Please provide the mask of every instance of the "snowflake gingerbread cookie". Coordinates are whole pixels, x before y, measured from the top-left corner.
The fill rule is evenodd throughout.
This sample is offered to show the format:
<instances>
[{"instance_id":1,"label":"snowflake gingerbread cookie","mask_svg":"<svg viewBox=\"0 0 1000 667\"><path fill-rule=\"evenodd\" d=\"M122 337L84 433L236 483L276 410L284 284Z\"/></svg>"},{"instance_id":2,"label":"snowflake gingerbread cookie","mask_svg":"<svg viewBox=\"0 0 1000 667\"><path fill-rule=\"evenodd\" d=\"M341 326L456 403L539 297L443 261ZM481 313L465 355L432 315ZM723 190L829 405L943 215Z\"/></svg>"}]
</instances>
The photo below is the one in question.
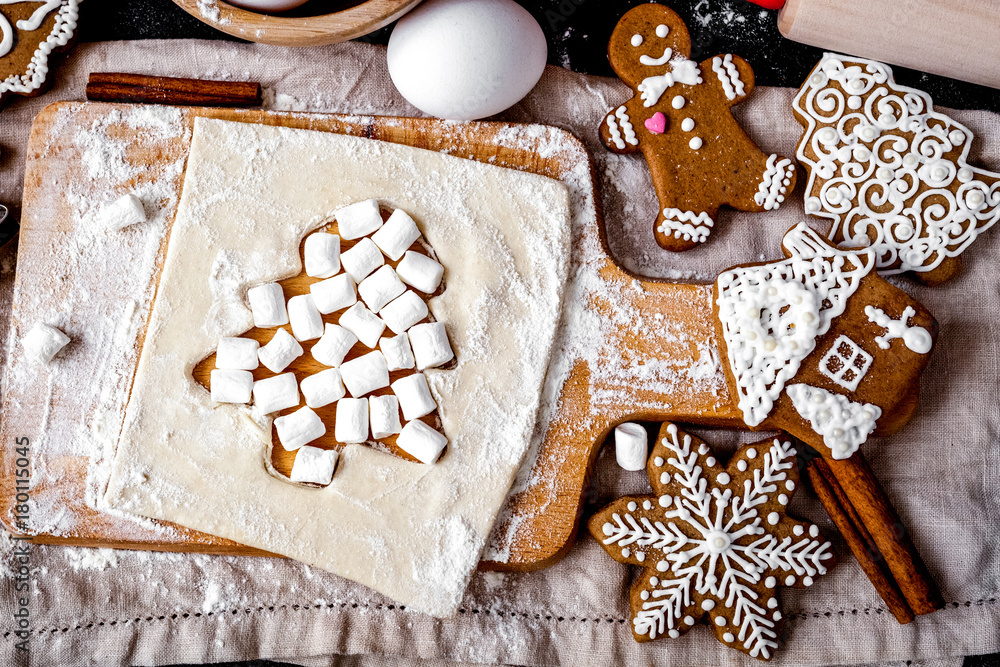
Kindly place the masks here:
<instances>
[{"instance_id":1,"label":"snowflake gingerbread cookie","mask_svg":"<svg viewBox=\"0 0 1000 667\"><path fill-rule=\"evenodd\" d=\"M743 446L724 468L704 442L678 429L674 424L664 423L646 467L654 495L623 497L596 513L588 523L589 531L615 561L646 568L631 588L632 632L636 641L647 642L666 636L674 639L704 620L720 642L762 660L769 660L777 647L783 621L777 594L778 586L807 587L836 562L830 543L821 536L817 526L788 517L785 510L798 485L796 452L787 438L779 437Z\"/></svg>"},{"instance_id":2,"label":"snowflake gingerbread cookie","mask_svg":"<svg viewBox=\"0 0 1000 667\"><path fill-rule=\"evenodd\" d=\"M752 428L785 430L835 459L849 458L871 434L888 435L906 423L915 409L920 375L928 362L938 326L925 307L877 275L874 249L845 250L837 248L803 223L796 225L782 239L786 260L737 266L721 273L715 283L713 295L716 328L722 349L726 378L746 424Z\"/></svg>"},{"instance_id":3,"label":"snowflake gingerbread cookie","mask_svg":"<svg viewBox=\"0 0 1000 667\"><path fill-rule=\"evenodd\" d=\"M968 165L967 160L973 137L969 129L934 109L929 94L896 84L889 66L869 60L826 53L794 98L793 111L805 129L795 154L809 174L804 203L808 214L832 221L829 238L843 247L870 247L875 253L877 270L885 275L908 272L925 284L938 284L954 276L960 268L960 254L983 232L1000 220L1000 175Z\"/></svg>"},{"instance_id":4,"label":"snowflake gingerbread cookie","mask_svg":"<svg viewBox=\"0 0 1000 667\"><path fill-rule=\"evenodd\" d=\"M609 150L623 155L641 150L648 164L661 209L653 226L657 244L668 250L685 251L705 242L713 229L719 208L724 204L743 211L759 212L778 208L795 186L795 166L792 159L763 153L744 132L731 114L731 107L745 100L754 88L754 76L751 67L740 57L725 53L697 64L688 59L691 48L687 27L676 13L660 4L643 4L627 12L614 29L607 52L615 73L636 92L631 99L607 114L600 127L600 139Z\"/></svg>"},{"instance_id":5,"label":"snowflake gingerbread cookie","mask_svg":"<svg viewBox=\"0 0 1000 667\"><path fill-rule=\"evenodd\" d=\"M0 101L12 94L32 96L43 92L50 66L50 55L68 48L74 36L77 24L79 0L41 0L34 2L23 0L0 0Z\"/></svg>"}]
</instances>

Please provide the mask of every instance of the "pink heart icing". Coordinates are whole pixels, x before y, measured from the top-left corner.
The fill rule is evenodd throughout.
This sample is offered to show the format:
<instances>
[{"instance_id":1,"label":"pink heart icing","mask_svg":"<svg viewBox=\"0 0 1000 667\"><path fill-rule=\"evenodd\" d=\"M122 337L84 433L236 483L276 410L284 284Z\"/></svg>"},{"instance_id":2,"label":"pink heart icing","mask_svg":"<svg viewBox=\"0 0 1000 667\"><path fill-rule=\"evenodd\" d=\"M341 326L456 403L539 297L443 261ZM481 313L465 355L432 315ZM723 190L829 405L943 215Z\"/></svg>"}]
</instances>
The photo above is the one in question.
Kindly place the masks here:
<instances>
[{"instance_id":1,"label":"pink heart icing","mask_svg":"<svg viewBox=\"0 0 1000 667\"><path fill-rule=\"evenodd\" d=\"M657 134L661 134L665 132L666 120L664 114L660 112L656 112L653 116L644 121L644 126L651 132Z\"/></svg>"}]
</instances>

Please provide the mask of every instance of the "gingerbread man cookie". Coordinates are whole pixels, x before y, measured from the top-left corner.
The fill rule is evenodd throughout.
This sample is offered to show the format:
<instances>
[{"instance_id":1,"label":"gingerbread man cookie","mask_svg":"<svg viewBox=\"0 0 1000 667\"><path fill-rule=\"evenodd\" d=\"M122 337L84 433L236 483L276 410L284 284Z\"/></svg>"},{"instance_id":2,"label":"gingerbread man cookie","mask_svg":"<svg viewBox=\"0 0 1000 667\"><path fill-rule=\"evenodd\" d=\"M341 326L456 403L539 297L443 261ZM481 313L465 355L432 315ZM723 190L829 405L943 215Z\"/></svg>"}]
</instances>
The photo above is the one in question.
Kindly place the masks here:
<instances>
[{"instance_id":1,"label":"gingerbread man cookie","mask_svg":"<svg viewBox=\"0 0 1000 667\"><path fill-rule=\"evenodd\" d=\"M875 273L876 255L872 249L840 250L802 222L782 239L786 260L737 266L718 275L713 293L717 334L724 358L726 379L749 428L783 429L835 459L849 458L871 434L886 435L903 426L915 410L920 375L927 364L936 338L937 324L927 309Z\"/></svg>"},{"instance_id":2,"label":"gingerbread man cookie","mask_svg":"<svg viewBox=\"0 0 1000 667\"><path fill-rule=\"evenodd\" d=\"M636 642L646 642L666 636L674 639L704 620L719 641L758 659L769 661L778 645L783 618L777 596L778 586L806 588L836 562L830 543L821 536L817 526L789 518L785 511L799 483L795 450L787 438L779 437L742 446L725 468L704 442L679 430L674 424L664 423L646 467L653 492L651 496L623 497L596 513L587 524L589 532L615 561L645 568L631 588L632 632Z\"/></svg>"},{"instance_id":3,"label":"gingerbread man cookie","mask_svg":"<svg viewBox=\"0 0 1000 667\"><path fill-rule=\"evenodd\" d=\"M827 53L803 84L793 103L793 112L806 129L795 154L809 174L804 206L809 214L832 221L829 238L843 247L870 247L875 253L878 272L885 274L909 273L925 284L938 284L954 276L960 268L960 254L981 234L1000 220L1000 175L968 165L967 159L973 136L969 129L933 109L932 99L924 92L895 84L890 67L870 60Z\"/></svg>"},{"instance_id":4,"label":"gingerbread man cookie","mask_svg":"<svg viewBox=\"0 0 1000 667\"><path fill-rule=\"evenodd\" d=\"M23 0L0 0L0 103L10 94L33 96L43 92L50 66L49 59L51 54L68 48L76 30L78 15L78 0L41 0L34 2Z\"/></svg>"},{"instance_id":5,"label":"gingerbread man cookie","mask_svg":"<svg viewBox=\"0 0 1000 667\"><path fill-rule=\"evenodd\" d=\"M626 154L641 150L648 164L661 209L654 225L655 240L665 249L682 252L706 241L714 226L719 206L727 205L742 211L756 212L777 209L795 186L795 166L791 159L762 153L733 118L730 108L744 100L753 91L754 77L751 67L740 57L725 53L697 64L689 59L690 39L687 27L676 13L660 4L643 4L627 12L614 29L608 48L609 60L616 74L636 92L630 100L608 113L600 127L600 139L611 152Z\"/></svg>"}]
</instances>

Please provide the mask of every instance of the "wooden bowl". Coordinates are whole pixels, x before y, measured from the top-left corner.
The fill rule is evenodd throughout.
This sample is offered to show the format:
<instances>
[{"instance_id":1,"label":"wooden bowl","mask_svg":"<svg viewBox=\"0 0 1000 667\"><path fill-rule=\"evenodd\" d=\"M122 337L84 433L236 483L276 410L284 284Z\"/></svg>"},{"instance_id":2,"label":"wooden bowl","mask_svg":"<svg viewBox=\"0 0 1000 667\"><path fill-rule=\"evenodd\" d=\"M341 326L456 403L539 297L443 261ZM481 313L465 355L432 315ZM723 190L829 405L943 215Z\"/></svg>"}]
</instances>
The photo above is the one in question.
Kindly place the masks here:
<instances>
[{"instance_id":1,"label":"wooden bowl","mask_svg":"<svg viewBox=\"0 0 1000 667\"><path fill-rule=\"evenodd\" d=\"M264 14L240 8L220 0L173 0L176 4L193 16L209 25L230 35L255 42L285 46L311 46L338 43L368 34L392 22L417 5L422 0L313 0L298 8L279 14Z\"/></svg>"}]
</instances>

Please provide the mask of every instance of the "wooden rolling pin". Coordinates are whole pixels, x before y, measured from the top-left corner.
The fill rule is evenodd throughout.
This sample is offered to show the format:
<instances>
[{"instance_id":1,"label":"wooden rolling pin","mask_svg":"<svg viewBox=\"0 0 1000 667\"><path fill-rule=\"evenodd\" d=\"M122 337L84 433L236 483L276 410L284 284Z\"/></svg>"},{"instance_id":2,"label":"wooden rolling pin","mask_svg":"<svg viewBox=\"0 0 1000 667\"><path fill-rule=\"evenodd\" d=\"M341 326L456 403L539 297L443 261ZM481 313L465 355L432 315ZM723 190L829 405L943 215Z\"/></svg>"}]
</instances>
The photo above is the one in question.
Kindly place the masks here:
<instances>
[{"instance_id":1,"label":"wooden rolling pin","mask_svg":"<svg viewBox=\"0 0 1000 667\"><path fill-rule=\"evenodd\" d=\"M753 0L762 6L781 9L777 19L780 32L789 39L832 51L864 57L1000 89L1000 14L995 0L962 0L958 2L942 2L938 0L894 0L890 2L873 2L869 0L785 0L782 7L782 0Z\"/></svg>"}]
</instances>

